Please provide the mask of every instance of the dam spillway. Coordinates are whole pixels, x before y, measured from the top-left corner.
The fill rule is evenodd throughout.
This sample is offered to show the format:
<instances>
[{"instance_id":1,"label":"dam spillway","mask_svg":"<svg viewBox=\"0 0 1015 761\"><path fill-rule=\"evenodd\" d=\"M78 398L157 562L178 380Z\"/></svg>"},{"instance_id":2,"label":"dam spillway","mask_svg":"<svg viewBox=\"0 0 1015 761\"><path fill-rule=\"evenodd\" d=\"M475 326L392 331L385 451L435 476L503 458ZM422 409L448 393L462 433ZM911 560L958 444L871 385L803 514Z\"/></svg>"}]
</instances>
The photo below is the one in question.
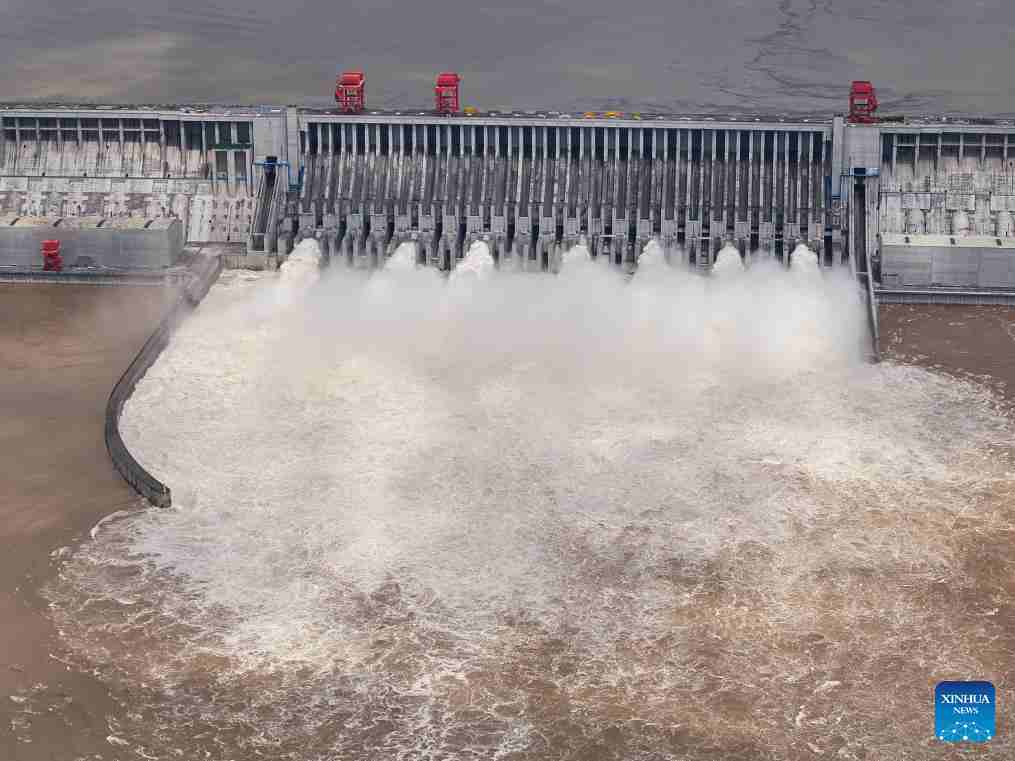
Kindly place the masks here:
<instances>
[{"instance_id":1,"label":"dam spillway","mask_svg":"<svg viewBox=\"0 0 1015 761\"><path fill-rule=\"evenodd\" d=\"M822 266L846 263L898 285L1015 285L1008 250L1015 242L1015 122L993 119L903 119L856 125L839 116L809 119L772 116L679 116L495 112L450 115L376 111L353 114L301 107L135 106L26 106L0 105L0 216L179 218L188 243L237 243L251 260L284 257L302 238L317 237L325 254L358 266L378 266L402 242L415 241L420 261L445 270L453 268L476 239L485 239L497 261L510 259L525 269L552 269L562 250L583 240L594 256L606 256L617 264L632 263L649 239L694 267L709 267L723 244L784 259L800 242L818 252ZM952 258L976 263L953 267Z\"/></svg>"},{"instance_id":2,"label":"dam spillway","mask_svg":"<svg viewBox=\"0 0 1015 761\"><path fill-rule=\"evenodd\" d=\"M546 270L554 253L585 238L594 254L608 254L617 264L630 259L652 238L667 248L683 248L693 263L707 266L723 240L734 239L745 250L773 250L802 241L824 241L827 198L824 180L829 155L825 132L805 125L792 125L780 130L662 126L616 126L608 123L574 126L564 118L522 119L519 124L481 117L447 123L438 117L419 124L347 123L318 116L308 118L299 228L323 230L322 240L349 259L380 256L390 243L410 236L419 240L422 258L443 269L452 267L476 237L489 238L496 259L511 256L527 266Z\"/></svg>"}]
</instances>

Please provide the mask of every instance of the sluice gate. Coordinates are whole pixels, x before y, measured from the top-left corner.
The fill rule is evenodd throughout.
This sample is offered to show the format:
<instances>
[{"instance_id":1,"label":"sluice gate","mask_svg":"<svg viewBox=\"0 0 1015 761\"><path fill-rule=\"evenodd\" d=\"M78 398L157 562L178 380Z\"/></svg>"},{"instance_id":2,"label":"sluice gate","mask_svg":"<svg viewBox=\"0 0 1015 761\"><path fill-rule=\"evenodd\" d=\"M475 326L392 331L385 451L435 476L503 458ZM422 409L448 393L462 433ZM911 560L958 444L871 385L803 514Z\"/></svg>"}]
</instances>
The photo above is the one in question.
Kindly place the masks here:
<instances>
[{"instance_id":1,"label":"sluice gate","mask_svg":"<svg viewBox=\"0 0 1015 761\"><path fill-rule=\"evenodd\" d=\"M497 260L533 270L553 269L561 251L580 242L617 264L631 264L648 241L655 240L672 259L706 269L724 244L785 259L798 243L806 243L826 266L846 262L884 287L1015 287L1015 122L992 119L901 119L855 123L842 116L812 119L739 115L726 117L494 112L410 113L288 107L0 105L0 217L123 219L179 218L188 243L239 243L253 265L278 261L303 237L317 237L326 254L355 266L379 266L400 242L415 241L421 263L451 269L477 238L486 241Z\"/></svg>"},{"instance_id":2,"label":"sluice gate","mask_svg":"<svg viewBox=\"0 0 1015 761\"><path fill-rule=\"evenodd\" d=\"M608 256L618 264L632 261L650 239L698 266L709 266L724 242L733 241L742 252L763 251L781 257L801 241L824 253L827 264L843 255L836 203L829 192L832 167L831 128L806 124L666 123L636 125L562 119L504 120L470 117L405 120L389 117L330 117L309 114L300 133L303 176L299 199L298 234L318 236L326 253L374 266L401 241L416 240L421 260L443 269L452 268L476 238L487 240L495 258L533 269L548 269L561 250L584 241L594 255Z\"/></svg>"}]
</instances>

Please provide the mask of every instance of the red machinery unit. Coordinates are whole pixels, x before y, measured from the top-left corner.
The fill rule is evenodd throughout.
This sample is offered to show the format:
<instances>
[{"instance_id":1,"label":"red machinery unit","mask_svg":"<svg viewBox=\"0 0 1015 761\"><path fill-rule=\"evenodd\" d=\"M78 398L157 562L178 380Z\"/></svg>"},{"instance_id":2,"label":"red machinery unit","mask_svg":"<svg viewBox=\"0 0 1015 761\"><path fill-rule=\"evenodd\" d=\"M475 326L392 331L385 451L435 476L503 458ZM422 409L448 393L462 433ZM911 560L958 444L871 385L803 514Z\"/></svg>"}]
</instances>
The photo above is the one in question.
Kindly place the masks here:
<instances>
[{"instance_id":1,"label":"red machinery unit","mask_svg":"<svg viewBox=\"0 0 1015 761\"><path fill-rule=\"evenodd\" d=\"M459 112L459 84L462 78L455 72L443 72L437 76L435 87L435 110L439 113L453 114Z\"/></svg>"},{"instance_id":2,"label":"red machinery unit","mask_svg":"<svg viewBox=\"0 0 1015 761\"><path fill-rule=\"evenodd\" d=\"M43 271L53 271L58 272L62 271L63 262L60 253L60 240L44 240L42 243L42 252L44 264Z\"/></svg>"},{"instance_id":3,"label":"red machinery unit","mask_svg":"<svg viewBox=\"0 0 1015 761\"><path fill-rule=\"evenodd\" d=\"M343 73L338 77L336 82L335 99L341 111L349 113L358 113L363 111L365 104L365 77L362 71L348 71Z\"/></svg>"},{"instance_id":4,"label":"red machinery unit","mask_svg":"<svg viewBox=\"0 0 1015 761\"><path fill-rule=\"evenodd\" d=\"M852 81L849 98L849 119L850 123L872 124L877 122L875 112L879 106L874 87L870 81Z\"/></svg>"}]
</instances>

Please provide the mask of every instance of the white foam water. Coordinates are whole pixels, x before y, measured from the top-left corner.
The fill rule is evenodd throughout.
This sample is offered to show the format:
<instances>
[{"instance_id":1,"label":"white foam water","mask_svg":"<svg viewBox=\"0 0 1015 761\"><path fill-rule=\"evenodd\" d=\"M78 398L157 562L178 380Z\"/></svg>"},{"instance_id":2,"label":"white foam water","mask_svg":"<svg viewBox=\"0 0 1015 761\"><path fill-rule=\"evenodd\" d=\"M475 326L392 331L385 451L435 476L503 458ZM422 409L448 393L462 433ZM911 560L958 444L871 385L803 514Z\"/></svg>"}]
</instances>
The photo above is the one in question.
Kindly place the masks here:
<instances>
[{"instance_id":1,"label":"white foam water","mask_svg":"<svg viewBox=\"0 0 1015 761\"><path fill-rule=\"evenodd\" d=\"M863 304L846 272L819 270L805 249L794 252L790 271L763 261L744 272L738 252L723 250L709 279L666 264L657 250L646 251L633 279L593 263L584 248L566 253L559 276L496 271L484 243L474 244L449 281L416 264L412 246L400 247L384 269L370 275L344 270L319 276L314 242L305 240L278 274L217 285L139 385L123 414L123 436L142 463L173 487L174 507L111 520L68 562L50 595L70 646L150 703L145 751L224 749L222 758L528 758L590 757L622 738L625 759L690 757L706 736L738 741L735 701L744 701L773 728L754 748L786 757L804 737L822 743L828 726L786 727L779 707L810 687L845 678L789 655L800 641L833 643L852 680L837 696L841 727L892 745L897 729L870 722L862 707L877 674L876 653L933 649L923 638L941 629L906 594L883 598L863 580L904 576L911 585L949 574L954 561L937 533L965 494L967 510L980 510L974 497L1006 478L988 448L1012 433L984 391L919 369L866 363ZM869 606L870 627L850 628L865 615L856 606ZM976 654L953 642L973 669ZM691 734L678 742L680 716ZM826 704L809 697L811 714Z\"/></svg>"},{"instance_id":2,"label":"white foam water","mask_svg":"<svg viewBox=\"0 0 1015 761\"><path fill-rule=\"evenodd\" d=\"M321 250L314 239L306 239L297 244L280 268L281 276L281 282L305 287L318 279L321 259Z\"/></svg>"},{"instance_id":3,"label":"white foam water","mask_svg":"<svg viewBox=\"0 0 1015 761\"><path fill-rule=\"evenodd\" d=\"M658 242L654 240L650 240L645 246L639 257L637 262L639 270L654 269L666 265L665 252Z\"/></svg>"},{"instance_id":4,"label":"white foam water","mask_svg":"<svg viewBox=\"0 0 1015 761\"><path fill-rule=\"evenodd\" d=\"M417 247L416 242L408 241L398 245L396 249L383 265L386 270L412 270L416 268Z\"/></svg>"},{"instance_id":5,"label":"white foam water","mask_svg":"<svg viewBox=\"0 0 1015 761\"><path fill-rule=\"evenodd\" d=\"M591 261L591 254L586 244L578 244L562 254L562 266L577 266Z\"/></svg>"},{"instance_id":6,"label":"white foam water","mask_svg":"<svg viewBox=\"0 0 1015 761\"><path fill-rule=\"evenodd\" d=\"M745 268L739 250L731 244L727 243L721 249L716 256L712 272L718 276L724 276L728 277L743 272Z\"/></svg>"},{"instance_id":7,"label":"white foam water","mask_svg":"<svg viewBox=\"0 0 1015 761\"><path fill-rule=\"evenodd\" d=\"M455 283L461 279L466 278L485 280L491 276L495 268L494 260L486 243L482 241L474 241L462 261L457 264L450 276L451 282Z\"/></svg>"}]
</instances>

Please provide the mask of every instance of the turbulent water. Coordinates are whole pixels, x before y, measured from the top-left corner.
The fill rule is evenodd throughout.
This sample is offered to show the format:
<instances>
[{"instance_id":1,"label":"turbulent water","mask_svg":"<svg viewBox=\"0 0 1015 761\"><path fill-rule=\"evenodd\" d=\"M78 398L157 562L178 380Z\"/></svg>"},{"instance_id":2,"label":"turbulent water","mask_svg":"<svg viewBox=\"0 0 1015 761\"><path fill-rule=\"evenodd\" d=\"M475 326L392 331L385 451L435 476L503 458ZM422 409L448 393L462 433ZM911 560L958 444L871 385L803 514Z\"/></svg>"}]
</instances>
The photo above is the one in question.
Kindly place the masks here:
<instances>
[{"instance_id":1,"label":"turbulent water","mask_svg":"<svg viewBox=\"0 0 1015 761\"><path fill-rule=\"evenodd\" d=\"M934 676L992 673L998 621L948 613L963 593L962 562L968 524L989 531L993 494L1011 484L1010 464L995 449L1013 433L985 390L916 368L866 363L863 308L847 272L819 271L814 254L800 247L789 269L724 250L709 278L669 266L659 247L649 246L633 279L591 260L583 247L566 253L558 276L498 271L481 243L449 278L415 266L415 249L404 244L381 272L319 270L315 243L305 241L277 274L226 273L144 379L124 411L123 438L144 464L173 487L174 509L135 512L104 523L68 563L49 593L69 648L130 693L135 708L118 733L147 757L342 759L680 759L828 757L921 759ZM880 709L869 700L886 678L894 687Z\"/></svg>"}]
</instances>

